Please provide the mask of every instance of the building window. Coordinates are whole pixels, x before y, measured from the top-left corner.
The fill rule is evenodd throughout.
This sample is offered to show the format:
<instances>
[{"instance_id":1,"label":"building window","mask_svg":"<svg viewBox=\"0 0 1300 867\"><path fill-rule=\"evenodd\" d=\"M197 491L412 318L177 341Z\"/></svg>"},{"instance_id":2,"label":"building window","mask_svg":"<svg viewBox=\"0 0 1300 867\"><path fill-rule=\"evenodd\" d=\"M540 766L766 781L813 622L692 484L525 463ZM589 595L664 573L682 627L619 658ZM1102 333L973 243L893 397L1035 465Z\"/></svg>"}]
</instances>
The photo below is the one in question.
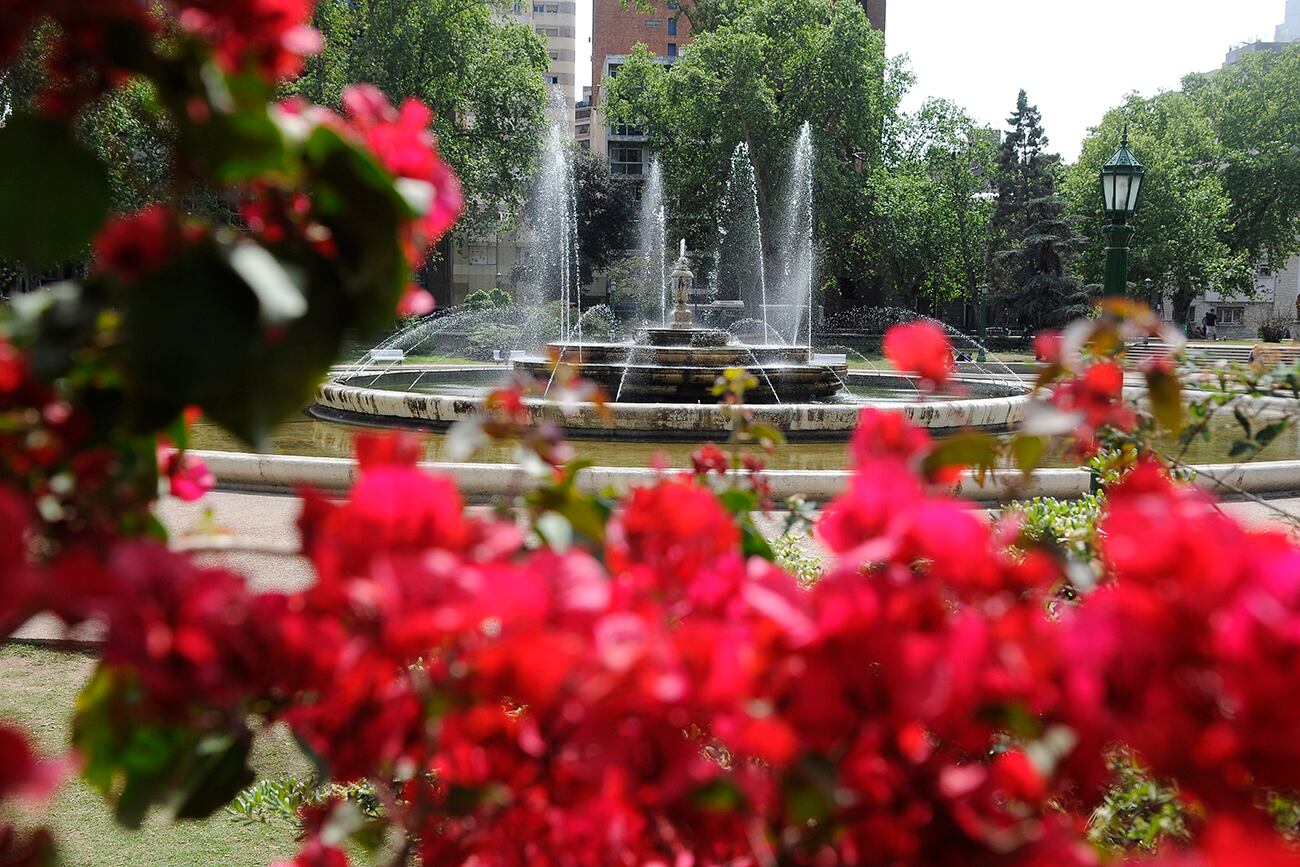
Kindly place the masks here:
<instances>
[{"instance_id":1,"label":"building window","mask_svg":"<svg viewBox=\"0 0 1300 867\"><path fill-rule=\"evenodd\" d=\"M667 56L671 58L677 57L677 43L667 43Z\"/></svg>"},{"instance_id":2,"label":"building window","mask_svg":"<svg viewBox=\"0 0 1300 867\"><path fill-rule=\"evenodd\" d=\"M469 265L494 265L497 263L495 246L481 245L470 245L467 250Z\"/></svg>"},{"instance_id":3,"label":"building window","mask_svg":"<svg viewBox=\"0 0 1300 867\"><path fill-rule=\"evenodd\" d=\"M559 59L559 51L550 51L549 56L551 60L555 61Z\"/></svg>"},{"instance_id":4,"label":"building window","mask_svg":"<svg viewBox=\"0 0 1300 867\"><path fill-rule=\"evenodd\" d=\"M541 14L545 12L545 5L541 3L533 3L532 9L534 14Z\"/></svg>"},{"instance_id":5,"label":"building window","mask_svg":"<svg viewBox=\"0 0 1300 867\"><path fill-rule=\"evenodd\" d=\"M558 75L550 74L545 76L547 84L554 85L559 85L559 80Z\"/></svg>"},{"instance_id":6,"label":"building window","mask_svg":"<svg viewBox=\"0 0 1300 867\"><path fill-rule=\"evenodd\" d=\"M556 37L560 36L560 28L557 26L538 26L534 29L538 34L551 37Z\"/></svg>"},{"instance_id":7,"label":"building window","mask_svg":"<svg viewBox=\"0 0 1300 867\"><path fill-rule=\"evenodd\" d=\"M664 23L662 19L646 19L644 22L645 26L653 28L657 28L662 27Z\"/></svg>"},{"instance_id":8,"label":"building window","mask_svg":"<svg viewBox=\"0 0 1300 867\"><path fill-rule=\"evenodd\" d=\"M632 176L639 176L643 174L643 149L636 146L617 145L610 147L610 169L612 174Z\"/></svg>"},{"instance_id":9,"label":"building window","mask_svg":"<svg viewBox=\"0 0 1300 867\"><path fill-rule=\"evenodd\" d=\"M1257 267L1257 276L1264 277L1271 276L1272 272L1270 268L1267 264L1259 264Z\"/></svg>"},{"instance_id":10,"label":"building window","mask_svg":"<svg viewBox=\"0 0 1300 867\"><path fill-rule=\"evenodd\" d=\"M1238 306L1231 307L1217 307L1216 312L1218 319L1218 325L1222 327L1239 327L1243 325L1244 319L1244 307Z\"/></svg>"},{"instance_id":11,"label":"building window","mask_svg":"<svg viewBox=\"0 0 1300 867\"><path fill-rule=\"evenodd\" d=\"M580 136L589 134L589 124L578 124L575 129L575 134Z\"/></svg>"},{"instance_id":12,"label":"building window","mask_svg":"<svg viewBox=\"0 0 1300 867\"><path fill-rule=\"evenodd\" d=\"M514 12L516 14L522 14L523 5L521 1L522 0L518 0L518 2L515 2L513 6Z\"/></svg>"},{"instance_id":13,"label":"building window","mask_svg":"<svg viewBox=\"0 0 1300 867\"><path fill-rule=\"evenodd\" d=\"M674 17L667 20L667 34L671 36L677 36L677 18Z\"/></svg>"},{"instance_id":14,"label":"building window","mask_svg":"<svg viewBox=\"0 0 1300 867\"><path fill-rule=\"evenodd\" d=\"M559 10L558 4L546 4L546 12L549 14L558 14Z\"/></svg>"},{"instance_id":15,"label":"building window","mask_svg":"<svg viewBox=\"0 0 1300 867\"><path fill-rule=\"evenodd\" d=\"M644 129L637 125L631 124L617 124L610 127L610 136L615 137L643 137L646 133Z\"/></svg>"}]
</instances>

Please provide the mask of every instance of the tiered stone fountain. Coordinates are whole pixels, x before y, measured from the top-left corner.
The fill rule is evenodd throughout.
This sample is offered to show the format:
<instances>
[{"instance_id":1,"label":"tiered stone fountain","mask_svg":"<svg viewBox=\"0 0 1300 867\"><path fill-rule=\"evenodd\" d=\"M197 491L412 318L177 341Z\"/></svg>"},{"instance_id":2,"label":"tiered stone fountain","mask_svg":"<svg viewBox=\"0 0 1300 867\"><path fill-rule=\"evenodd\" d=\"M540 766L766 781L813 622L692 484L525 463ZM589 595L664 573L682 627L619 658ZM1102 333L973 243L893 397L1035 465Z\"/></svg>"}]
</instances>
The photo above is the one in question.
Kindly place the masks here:
<instances>
[{"instance_id":1,"label":"tiered stone fountain","mask_svg":"<svg viewBox=\"0 0 1300 867\"><path fill-rule=\"evenodd\" d=\"M514 368L546 379L554 359L575 369L582 377L600 384L615 401L635 403L716 403L712 387L727 368L744 367L755 373L759 385L745 394L748 403L795 403L823 400L842 390L847 374L847 365L839 359L832 363L816 360L808 346L736 343L726 331L696 326L687 302L693 277L682 241L680 256L671 272L673 306L670 325L645 329L645 341L634 344L559 341L548 344L548 356L518 358L513 362Z\"/></svg>"}]
</instances>

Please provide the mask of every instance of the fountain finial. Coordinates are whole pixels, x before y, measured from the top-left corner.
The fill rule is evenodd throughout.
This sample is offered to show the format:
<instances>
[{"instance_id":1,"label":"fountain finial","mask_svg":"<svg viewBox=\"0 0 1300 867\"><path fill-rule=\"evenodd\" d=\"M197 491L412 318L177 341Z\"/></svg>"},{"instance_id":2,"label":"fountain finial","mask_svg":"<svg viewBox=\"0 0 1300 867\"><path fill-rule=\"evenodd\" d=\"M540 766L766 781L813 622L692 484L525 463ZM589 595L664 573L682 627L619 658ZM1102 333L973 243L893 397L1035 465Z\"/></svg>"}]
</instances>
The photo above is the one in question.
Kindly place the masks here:
<instances>
[{"instance_id":1,"label":"fountain finial","mask_svg":"<svg viewBox=\"0 0 1300 867\"><path fill-rule=\"evenodd\" d=\"M685 259L686 255L686 240L682 238L679 243L679 258Z\"/></svg>"},{"instance_id":2,"label":"fountain finial","mask_svg":"<svg viewBox=\"0 0 1300 867\"><path fill-rule=\"evenodd\" d=\"M686 241L682 239L679 245L680 254L671 274L674 307L672 314L672 327L676 329L689 329L694 327L692 315L687 305L689 300L689 292L694 276L690 269L690 264L686 254Z\"/></svg>"}]
</instances>

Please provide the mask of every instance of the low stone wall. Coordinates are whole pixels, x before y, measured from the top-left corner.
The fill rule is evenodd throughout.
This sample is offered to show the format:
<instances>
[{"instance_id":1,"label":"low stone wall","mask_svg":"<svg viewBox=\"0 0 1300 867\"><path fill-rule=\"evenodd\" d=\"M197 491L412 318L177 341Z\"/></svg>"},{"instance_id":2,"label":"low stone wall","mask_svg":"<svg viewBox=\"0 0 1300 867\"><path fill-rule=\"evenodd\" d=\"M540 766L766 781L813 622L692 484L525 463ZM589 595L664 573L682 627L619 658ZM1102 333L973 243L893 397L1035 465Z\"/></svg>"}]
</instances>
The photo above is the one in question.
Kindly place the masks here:
<instances>
[{"instance_id":1,"label":"low stone wall","mask_svg":"<svg viewBox=\"0 0 1300 867\"><path fill-rule=\"evenodd\" d=\"M275 456L228 452L196 451L213 472L221 489L289 493L303 484L331 492L342 492L352 485L358 469L354 460L335 458ZM964 475L955 488L960 495L983 503L1038 497L1074 498L1089 490L1088 472L1073 468L1040 469L1026 482L1018 472L989 473L981 484L971 472ZM1197 467L1196 484L1208 490L1228 494L1237 489L1258 494L1300 492L1300 461L1274 461L1243 464L1211 464ZM539 485L539 480L516 465L471 463L422 463L422 468L454 478L467 498L479 502L519 494ZM850 476L848 471L773 470L767 473L776 500L798 495L820 503L844 493ZM652 482L657 472L643 468L594 467L579 471L578 487L589 492L611 489L620 492Z\"/></svg>"}]
</instances>

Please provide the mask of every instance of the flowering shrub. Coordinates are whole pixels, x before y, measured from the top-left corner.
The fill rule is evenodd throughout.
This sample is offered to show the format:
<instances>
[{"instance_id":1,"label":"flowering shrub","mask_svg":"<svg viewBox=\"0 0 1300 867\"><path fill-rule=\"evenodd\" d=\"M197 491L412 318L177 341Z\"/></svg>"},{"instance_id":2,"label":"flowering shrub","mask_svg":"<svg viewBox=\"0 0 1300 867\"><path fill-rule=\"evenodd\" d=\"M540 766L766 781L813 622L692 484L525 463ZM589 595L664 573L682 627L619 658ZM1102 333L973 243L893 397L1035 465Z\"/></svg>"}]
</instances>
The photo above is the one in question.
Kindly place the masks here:
<instances>
[{"instance_id":1,"label":"flowering shrub","mask_svg":"<svg viewBox=\"0 0 1300 867\"><path fill-rule=\"evenodd\" d=\"M453 220L461 199L415 103L393 108L372 88L350 92L346 118L302 104L270 105L271 85L316 43L296 1L19 3L0 15L0 55L13 51L38 15L52 15L62 30L44 115L13 118L0 131L0 150L54 144L72 178L97 175L68 137L67 123L84 100L134 74L153 78L177 127L178 160L196 179L227 188L242 207L242 228L205 224L162 204L133 215L63 221L71 190L57 187L34 206L30 231L0 232L1 253L33 259L92 242L97 258L87 277L14 305L0 341L0 622L4 635L42 609L71 624L94 618L106 629L101 661L79 700L70 740L81 774L131 827L154 809L175 818L204 817L230 802L253 779L246 760L257 727L284 723L319 765L325 793L299 802L305 836L294 866L348 864L347 841L392 840L391 864L1088 865L1119 859L1087 843L1087 812L1110 782L1106 757L1121 743L1186 802L1189 843L1161 849L1158 863L1272 865L1296 860L1257 805L1298 779L1300 718L1285 697L1300 671L1300 551L1286 536L1244 530L1169 475L1139 437L1178 418L1177 382L1163 365L1146 370L1153 410L1127 407L1114 360L1128 334L1158 327L1138 309L1116 307L1039 347L1045 360L1034 430L1004 446L1026 472L1042 457L1050 430L1069 431L1084 455L1123 440L1131 457L1106 497L1096 541L1097 590L1064 595L1070 562L1046 540L988 520L948 490L962 466L990 462L1002 445L971 435L937 443L896 415L866 409L852 443L853 480L814 527L830 561L809 590L780 568L750 516L770 498L759 461L742 448L780 442L744 410L745 372L731 370L717 388L733 412L731 452L702 448L688 473L666 473L620 500L582 495L555 431L531 428L521 388L496 391L470 436L520 436L554 479L512 515L468 514L453 483L418 471L409 438L359 440L360 480L342 503L304 491L300 538L317 580L302 592L252 592L242 577L169 550L150 508L163 480L178 497L201 496L211 477L184 452L192 406L252 440L301 402L335 352L344 325L366 327L428 304L408 291L410 266ZM887 335L888 357L941 387L952 375L951 349L937 328L917 324ZM0 727L0 800L45 788L55 764L35 759L21 734ZM46 864L53 844L46 833L0 827L2 863ZM599 398L561 374L566 396Z\"/></svg>"}]
</instances>

